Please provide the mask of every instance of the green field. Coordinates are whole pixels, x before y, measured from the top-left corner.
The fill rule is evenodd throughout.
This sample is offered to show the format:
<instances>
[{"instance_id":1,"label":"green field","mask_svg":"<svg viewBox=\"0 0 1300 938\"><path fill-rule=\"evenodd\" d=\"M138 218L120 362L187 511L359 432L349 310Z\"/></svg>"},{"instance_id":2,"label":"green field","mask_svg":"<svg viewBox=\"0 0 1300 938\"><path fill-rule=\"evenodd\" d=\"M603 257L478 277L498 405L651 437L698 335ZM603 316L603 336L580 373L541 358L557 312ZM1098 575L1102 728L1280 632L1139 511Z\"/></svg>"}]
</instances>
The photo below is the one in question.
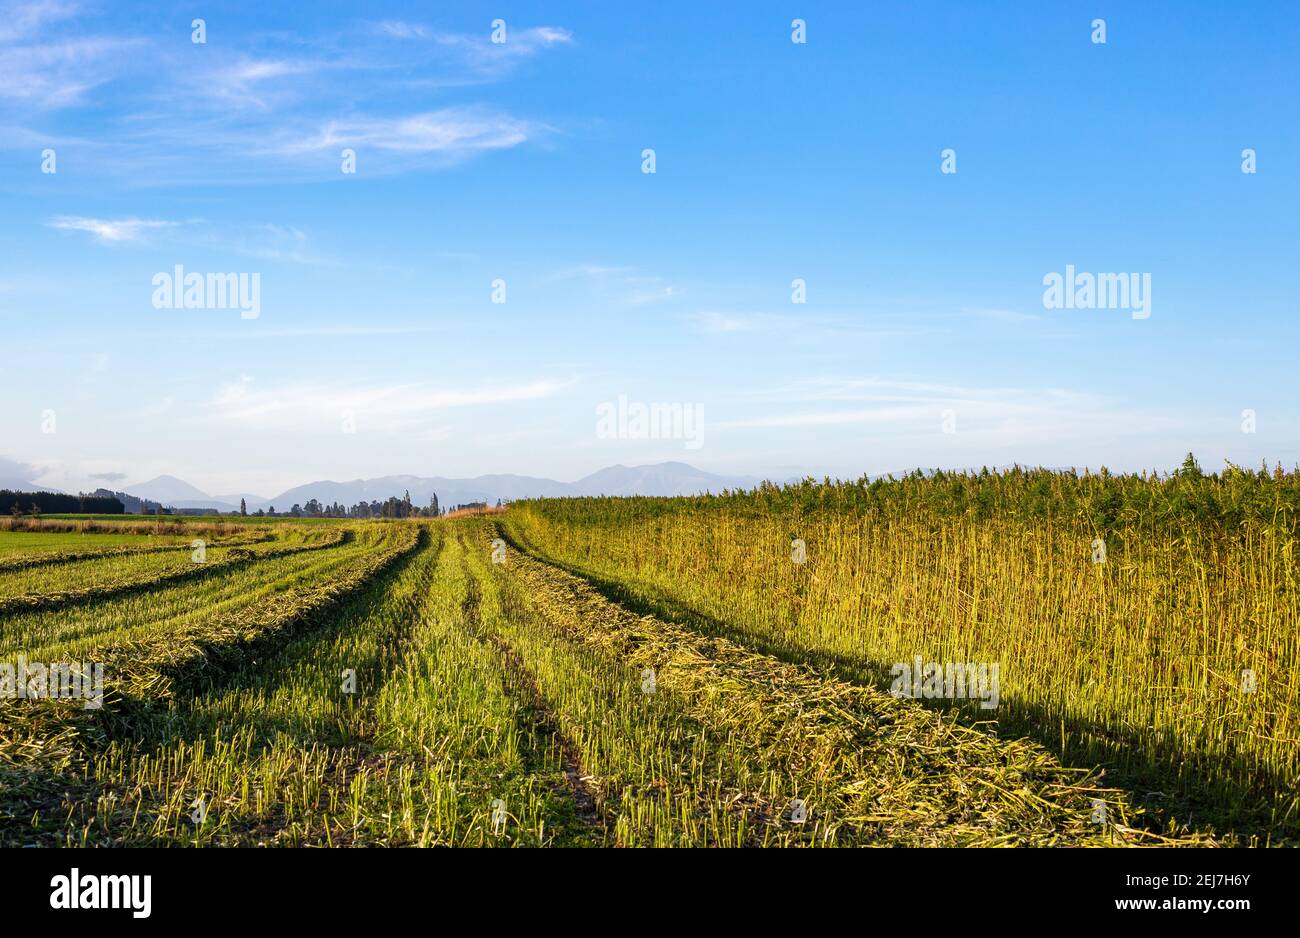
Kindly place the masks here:
<instances>
[{"instance_id":1,"label":"green field","mask_svg":"<svg viewBox=\"0 0 1300 938\"><path fill-rule=\"evenodd\" d=\"M188 542L177 536L101 533L63 533L33 534L0 530L0 558L47 551L77 551L100 548L134 546L153 546L168 544L179 547Z\"/></svg>"},{"instance_id":2,"label":"green field","mask_svg":"<svg viewBox=\"0 0 1300 938\"><path fill-rule=\"evenodd\" d=\"M0 577L0 662L92 662L103 665L103 707L86 709L78 700L0 699L0 842L10 845L932 846L1293 844L1296 839L1300 702L1296 477L1262 473L1154 481L1038 475L917 479L881 485L807 486L705 498L540 500L475 518L298 526L267 520L215 538L198 564L183 536L171 550L135 550L149 541L77 534L115 549L99 557L53 556L40 533L7 533ZM894 664L923 661L998 664L997 697L898 694Z\"/></svg>"}]
</instances>

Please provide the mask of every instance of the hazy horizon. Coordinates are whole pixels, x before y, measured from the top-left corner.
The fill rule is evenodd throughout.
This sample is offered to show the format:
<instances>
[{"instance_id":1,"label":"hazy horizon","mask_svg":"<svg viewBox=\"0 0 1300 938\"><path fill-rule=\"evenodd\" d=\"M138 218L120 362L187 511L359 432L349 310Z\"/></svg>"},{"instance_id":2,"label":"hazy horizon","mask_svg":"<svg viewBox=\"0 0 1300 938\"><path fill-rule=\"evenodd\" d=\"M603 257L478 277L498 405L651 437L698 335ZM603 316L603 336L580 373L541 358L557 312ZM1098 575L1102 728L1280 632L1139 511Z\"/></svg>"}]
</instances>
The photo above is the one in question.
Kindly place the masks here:
<instances>
[{"instance_id":1,"label":"hazy horizon","mask_svg":"<svg viewBox=\"0 0 1300 938\"><path fill-rule=\"evenodd\" d=\"M476 482L486 479L531 480L563 486L572 486L614 470L635 471L677 466L688 471L681 476L699 472L731 486L753 487L765 481L781 485L810 478L814 480L853 481L863 478L900 478L914 471L935 471L977 473L985 469L1002 473L1014 467L1033 470L1041 469L1053 472L1097 472L1103 469L1114 471L1108 466L1048 466L1019 463L959 466L908 466L881 473L838 474L791 469L759 474L710 471L681 460L632 465L614 464L597 467L576 477L559 479L523 472L489 472L463 477L449 476L438 473L392 472L371 477L339 478L324 476L302 480L268 495L260 492L207 490L171 473L133 481L95 479L71 490L71 494L107 490L167 503L196 500L186 496L157 496L157 483L177 482L198 490L198 497L235 506L241 498L253 498L260 506L314 485L333 485L346 486L392 479L429 481L436 480L460 484ZM1146 467L1135 471L1165 476L1172 475L1182 464ZM0 475L0 489L14 489L15 478ZM1225 466L1204 465L1198 457L1197 462L1206 473L1220 472ZM0 460L0 470L11 471L15 464L7 460ZM1265 468L1271 469L1280 463L1264 461ZM1259 464L1242 466L1248 469L1259 469Z\"/></svg>"}]
</instances>

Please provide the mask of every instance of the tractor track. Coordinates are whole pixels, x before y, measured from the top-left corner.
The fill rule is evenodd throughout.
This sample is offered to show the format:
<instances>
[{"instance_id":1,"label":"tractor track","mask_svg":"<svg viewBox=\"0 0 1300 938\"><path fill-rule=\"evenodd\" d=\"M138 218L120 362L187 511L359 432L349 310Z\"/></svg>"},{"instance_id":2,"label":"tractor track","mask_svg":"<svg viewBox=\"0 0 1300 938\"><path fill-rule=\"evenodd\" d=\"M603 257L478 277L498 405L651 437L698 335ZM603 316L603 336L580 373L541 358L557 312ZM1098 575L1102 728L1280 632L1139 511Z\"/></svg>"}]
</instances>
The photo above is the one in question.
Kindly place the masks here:
<instances>
[{"instance_id":1,"label":"tractor track","mask_svg":"<svg viewBox=\"0 0 1300 938\"><path fill-rule=\"evenodd\" d=\"M467 630L475 639L488 645L500 656L505 683L524 705L520 715L520 730L531 743L525 760L532 771L545 765L545 753L549 743L558 754L566 781L565 790L574 805L576 818L587 834L597 833L603 841L609 829L608 821L587 783L579 749L565 731L549 706L534 676L523 659L505 638L484 626L479 607L481 592L479 580L466 561L462 560L468 584L463 610ZM461 545L465 547L463 536L457 535Z\"/></svg>"}]
</instances>

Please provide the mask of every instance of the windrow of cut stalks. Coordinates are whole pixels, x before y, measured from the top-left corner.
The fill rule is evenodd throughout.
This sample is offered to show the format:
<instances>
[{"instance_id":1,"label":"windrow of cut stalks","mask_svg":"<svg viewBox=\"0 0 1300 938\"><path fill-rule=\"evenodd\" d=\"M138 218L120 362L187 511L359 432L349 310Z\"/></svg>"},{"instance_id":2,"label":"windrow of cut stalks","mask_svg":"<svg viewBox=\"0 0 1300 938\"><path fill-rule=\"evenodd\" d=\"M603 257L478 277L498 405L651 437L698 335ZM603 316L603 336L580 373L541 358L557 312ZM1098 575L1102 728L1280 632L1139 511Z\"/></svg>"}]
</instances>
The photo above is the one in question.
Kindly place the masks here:
<instances>
[{"instance_id":1,"label":"windrow of cut stalks","mask_svg":"<svg viewBox=\"0 0 1300 938\"><path fill-rule=\"evenodd\" d=\"M515 846L576 842L571 809L557 790L563 777L557 760L537 751L525 708L507 689L493 649L471 635L474 598L462 547L454 539L442 550L443 525L432 525L430 543L394 566L374 576L319 628L295 632L217 680L171 698L168 721L153 721L99 749L85 770L84 790L48 808L38 827L24 833L28 842L64 841L90 844L301 845L341 846L354 844ZM344 671L356 676L350 693L339 685Z\"/></svg>"},{"instance_id":2,"label":"windrow of cut stalks","mask_svg":"<svg viewBox=\"0 0 1300 938\"><path fill-rule=\"evenodd\" d=\"M10 556L0 560L0 574L35 568L47 568L80 561L149 554L185 551L191 551L190 541L177 539L168 544L134 545L127 545L69 550L48 550ZM255 532L233 537L220 537L206 543L208 547L237 547L265 543L276 539L276 534L269 532ZM290 532L279 532L283 535Z\"/></svg>"},{"instance_id":3,"label":"windrow of cut stalks","mask_svg":"<svg viewBox=\"0 0 1300 938\"><path fill-rule=\"evenodd\" d=\"M427 535L423 527L393 527L383 532L369 550L334 577L274 594L256 606L182 630L174 630L147 640L125 642L106 649L102 656L107 671L116 675L114 695L152 703L186 693L206 682L217 680L255 654L262 644L275 642L298 631L309 630L327 620L340 602L398 561L413 552ZM351 532L341 532L347 541L354 536Z\"/></svg>"},{"instance_id":4,"label":"windrow of cut stalks","mask_svg":"<svg viewBox=\"0 0 1300 938\"><path fill-rule=\"evenodd\" d=\"M1266 522L1251 514L1226 526L1183 519L1176 524L1134 521L1100 532L1080 518L1043 518L939 511L918 500L913 515L764 502L759 494L710 500L596 499L516 503L502 521L510 537L542 557L593 580L619 600L794 662L810 662L855 683L887 689L895 663L996 662L1000 670L999 726L1006 736L1029 735L1052 748L1067 765L1108 767L1110 783L1130 786L1146 808L1144 823L1156 831L1177 830L1189 822L1263 842L1291 839L1300 831L1300 555L1290 514ZM964 721L989 718L970 703L936 701L960 712ZM1098 540L1104 541L1104 561L1093 562Z\"/></svg>"},{"instance_id":5,"label":"windrow of cut stalks","mask_svg":"<svg viewBox=\"0 0 1300 938\"><path fill-rule=\"evenodd\" d=\"M473 521L453 522L471 585L465 628L495 662L512 697L521 703L521 736L541 736L546 745L531 747L561 758L573 817L585 817L584 841L621 846L737 846L792 843L807 839L809 827L763 823L763 818L778 815L790 796L762 762L736 740L693 719L674 696L644 694L640 676L626 664L554 626L525 585L489 560L487 526Z\"/></svg>"},{"instance_id":6,"label":"windrow of cut stalks","mask_svg":"<svg viewBox=\"0 0 1300 938\"><path fill-rule=\"evenodd\" d=\"M60 794L92 787L83 770L89 758L115 738L147 738L165 733L175 718L173 702L215 683L292 636L323 625L346 599L394 564L415 551L424 535L420 528L390 526L381 532L370 530L352 555L320 568L330 574L312 582L282 587L236 609L211 611L179 625L173 620L138 639L119 641L100 646L89 657L103 666L105 693L102 709L81 709L78 701L0 701L0 789L0 829L7 839L26 837L13 823L61 803Z\"/></svg>"},{"instance_id":7,"label":"windrow of cut stalks","mask_svg":"<svg viewBox=\"0 0 1300 938\"><path fill-rule=\"evenodd\" d=\"M292 552L246 565L228 565L206 577L185 579L146 591L137 590L78 604L43 608L0 619L0 661L23 652L29 661L81 660L103 647L118 642L151 637L159 632L183 629L214 616L228 614L262 602L276 592L331 576L370 549L368 535L320 550Z\"/></svg>"},{"instance_id":8,"label":"windrow of cut stalks","mask_svg":"<svg viewBox=\"0 0 1300 938\"><path fill-rule=\"evenodd\" d=\"M161 515L148 520L126 520L138 516L116 515L88 519L79 517L57 518L0 516L0 532L17 532L43 534L99 534L220 538L238 535L253 518L242 522L205 520Z\"/></svg>"},{"instance_id":9,"label":"windrow of cut stalks","mask_svg":"<svg viewBox=\"0 0 1300 938\"><path fill-rule=\"evenodd\" d=\"M98 557L61 566L51 575L42 566L0 575L0 617L36 610L105 599L135 591L148 591L189 579L208 577L234 566L305 551L328 549L347 542L352 535L348 529L337 529L324 536L289 536L283 540L269 542L255 541L245 545L205 546L202 561L196 562L189 547L182 552L149 552L142 556L136 553ZM51 578L57 580L58 588L49 588Z\"/></svg>"},{"instance_id":10,"label":"windrow of cut stalks","mask_svg":"<svg viewBox=\"0 0 1300 938\"><path fill-rule=\"evenodd\" d=\"M637 683L652 669L656 688L714 735L741 746L767 771L770 784L750 794L769 805L759 823L787 831L794 798L806 803L805 841L827 844L990 845L1206 843L1209 839L1175 831L1164 837L1134 825L1134 813L1123 793L1105 785L1094 772L1065 768L1043 748L1027 740L1001 740L980 727L963 726L952 717L872 688L825 676L808 666L788 663L722 637L706 635L684 625L632 612L606 598L586 581L515 551L495 569L523 603L536 607L558 633L586 643L623 670L625 681Z\"/></svg>"}]
</instances>

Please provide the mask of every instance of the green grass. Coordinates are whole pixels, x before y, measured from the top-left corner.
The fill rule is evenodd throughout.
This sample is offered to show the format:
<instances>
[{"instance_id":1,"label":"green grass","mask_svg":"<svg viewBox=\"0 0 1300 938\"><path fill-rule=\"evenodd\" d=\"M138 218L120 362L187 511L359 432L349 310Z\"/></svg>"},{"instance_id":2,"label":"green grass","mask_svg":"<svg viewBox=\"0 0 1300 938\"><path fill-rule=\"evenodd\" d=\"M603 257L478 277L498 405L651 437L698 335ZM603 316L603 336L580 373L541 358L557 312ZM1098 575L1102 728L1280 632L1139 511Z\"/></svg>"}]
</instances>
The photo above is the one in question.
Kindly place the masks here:
<instances>
[{"instance_id":1,"label":"green grass","mask_svg":"<svg viewBox=\"0 0 1300 938\"><path fill-rule=\"evenodd\" d=\"M41 552L75 551L134 546L147 547L167 545L181 546L189 542L180 536L103 533L59 533L41 534L0 530L0 559Z\"/></svg>"}]
</instances>

